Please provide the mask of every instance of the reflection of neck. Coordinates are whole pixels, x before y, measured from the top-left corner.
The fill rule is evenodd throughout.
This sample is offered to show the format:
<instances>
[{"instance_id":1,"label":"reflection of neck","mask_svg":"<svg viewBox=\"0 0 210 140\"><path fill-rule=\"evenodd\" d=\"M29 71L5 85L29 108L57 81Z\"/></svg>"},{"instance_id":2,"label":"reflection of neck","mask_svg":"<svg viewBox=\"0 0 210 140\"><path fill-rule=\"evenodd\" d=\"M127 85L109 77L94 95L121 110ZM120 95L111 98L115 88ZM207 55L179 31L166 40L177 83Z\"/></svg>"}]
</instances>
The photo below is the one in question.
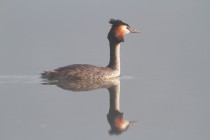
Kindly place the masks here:
<instances>
[{"instance_id":1,"label":"reflection of neck","mask_svg":"<svg viewBox=\"0 0 210 140\"><path fill-rule=\"evenodd\" d=\"M110 108L109 112L121 111L120 110L120 101L119 103L120 95L120 85L116 85L116 86L111 87L107 90L109 90L110 98Z\"/></svg>"},{"instance_id":2,"label":"reflection of neck","mask_svg":"<svg viewBox=\"0 0 210 140\"><path fill-rule=\"evenodd\" d=\"M110 60L108 66L108 67L119 70L120 72L120 43L114 41L110 41Z\"/></svg>"}]
</instances>

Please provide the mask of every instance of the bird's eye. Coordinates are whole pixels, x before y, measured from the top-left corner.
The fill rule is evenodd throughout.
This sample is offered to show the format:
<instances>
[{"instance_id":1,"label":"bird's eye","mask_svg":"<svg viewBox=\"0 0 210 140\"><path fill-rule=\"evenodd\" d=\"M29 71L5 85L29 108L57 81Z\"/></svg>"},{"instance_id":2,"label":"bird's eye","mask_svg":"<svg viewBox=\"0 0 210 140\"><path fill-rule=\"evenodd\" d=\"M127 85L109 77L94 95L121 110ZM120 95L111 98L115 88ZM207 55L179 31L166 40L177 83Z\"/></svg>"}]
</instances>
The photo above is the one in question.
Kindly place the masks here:
<instances>
[{"instance_id":1,"label":"bird's eye","mask_svg":"<svg viewBox=\"0 0 210 140\"><path fill-rule=\"evenodd\" d=\"M131 28L128 26L125 28L130 31Z\"/></svg>"}]
</instances>

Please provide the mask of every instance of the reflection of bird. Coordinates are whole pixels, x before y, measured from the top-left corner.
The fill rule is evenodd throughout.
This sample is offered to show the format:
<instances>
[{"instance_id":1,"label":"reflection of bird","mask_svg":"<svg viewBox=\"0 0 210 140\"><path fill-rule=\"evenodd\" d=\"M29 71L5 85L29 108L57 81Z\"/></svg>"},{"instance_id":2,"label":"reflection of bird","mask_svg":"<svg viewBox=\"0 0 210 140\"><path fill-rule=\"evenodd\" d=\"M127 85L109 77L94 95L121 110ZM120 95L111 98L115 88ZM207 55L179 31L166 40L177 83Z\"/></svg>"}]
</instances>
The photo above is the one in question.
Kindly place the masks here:
<instances>
[{"instance_id":1,"label":"reflection of bird","mask_svg":"<svg viewBox=\"0 0 210 140\"><path fill-rule=\"evenodd\" d=\"M54 80L48 80L44 81L43 85L56 85L61 88L66 90L73 91L89 91L98 89L102 88L106 88L108 89L112 87L120 84L120 82L118 78L112 78L101 80L103 79L99 79L83 80L75 80L63 78L64 79Z\"/></svg>"},{"instance_id":2,"label":"reflection of bird","mask_svg":"<svg viewBox=\"0 0 210 140\"><path fill-rule=\"evenodd\" d=\"M46 82L42 84L47 85L56 85L61 88L66 90L75 91L87 91L94 90L102 88L107 88L109 92L110 100L110 106L109 111L107 115L107 119L111 127L111 130L108 132L111 134L121 134L121 133L126 131L135 121L129 121L125 119L122 112L120 112L120 81L118 77L117 78L101 79L81 80L70 80L65 78L51 81L52 80L46 80Z\"/></svg>"},{"instance_id":3,"label":"reflection of bird","mask_svg":"<svg viewBox=\"0 0 210 140\"><path fill-rule=\"evenodd\" d=\"M109 113L107 115L107 119L111 127L111 130L108 132L113 135L114 134L120 134L125 131L132 125L137 122L135 121L129 121L125 119L122 112L120 112L120 83L119 85L113 86L109 88L108 88L110 96L110 104Z\"/></svg>"},{"instance_id":4,"label":"reflection of bird","mask_svg":"<svg viewBox=\"0 0 210 140\"><path fill-rule=\"evenodd\" d=\"M108 35L109 45L110 43L110 60L108 66L104 67L100 67L92 65L84 64L76 64L58 68L54 70L50 71L46 71L42 73L42 78L51 79L58 79L62 78L75 79L106 79L110 78L117 77L120 75L120 43L125 41L124 40L124 36L129 33L135 33L139 32L133 29L127 24L121 21L122 20L116 20L112 19L108 22L113 25L112 26L110 31Z\"/></svg>"}]
</instances>

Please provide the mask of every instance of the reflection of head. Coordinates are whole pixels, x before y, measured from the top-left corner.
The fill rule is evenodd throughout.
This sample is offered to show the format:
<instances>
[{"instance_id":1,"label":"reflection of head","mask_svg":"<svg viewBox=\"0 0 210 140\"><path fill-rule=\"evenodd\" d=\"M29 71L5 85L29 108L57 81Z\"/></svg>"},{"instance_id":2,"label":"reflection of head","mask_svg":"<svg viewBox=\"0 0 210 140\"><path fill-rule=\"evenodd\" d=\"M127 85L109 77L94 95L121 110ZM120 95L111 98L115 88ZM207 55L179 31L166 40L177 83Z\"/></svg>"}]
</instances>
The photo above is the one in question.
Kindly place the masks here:
<instances>
[{"instance_id":1,"label":"reflection of head","mask_svg":"<svg viewBox=\"0 0 210 140\"><path fill-rule=\"evenodd\" d=\"M123 118L123 113L122 113L118 111L115 112L107 114L107 118L109 123L111 127L111 130L109 130L109 134L112 135L118 135L127 130L131 123Z\"/></svg>"}]
</instances>

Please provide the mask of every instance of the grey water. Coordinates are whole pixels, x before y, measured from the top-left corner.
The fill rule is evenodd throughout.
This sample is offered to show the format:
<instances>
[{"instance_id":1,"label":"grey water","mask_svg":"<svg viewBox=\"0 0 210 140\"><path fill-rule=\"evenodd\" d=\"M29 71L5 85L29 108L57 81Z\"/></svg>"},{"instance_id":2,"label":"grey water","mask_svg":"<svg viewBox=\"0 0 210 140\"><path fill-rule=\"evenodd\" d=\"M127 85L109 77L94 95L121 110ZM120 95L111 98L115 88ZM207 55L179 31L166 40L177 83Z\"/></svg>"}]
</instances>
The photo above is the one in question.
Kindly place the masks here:
<instances>
[{"instance_id":1,"label":"grey water","mask_svg":"<svg viewBox=\"0 0 210 140\"><path fill-rule=\"evenodd\" d=\"M1 0L0 9L0 107L0 140L24 140L89 139L156 139L160 140L177 139L185 140L210 139L210 108L210 25L210 2L205 0L186 0L168 1L164 0L156 1L137 1L133 0L127 1L113 1L109 0L103 1L67 1L63 0L59 1L39 0L35 1L13 0ZM120 19L142 32L138 34L130 34L125 37L125 42L121 44L121 77L115 81L89 84L64 82L56 83L48 83L40 78L40 73L45 70L76 63L106 66L109 59L109 50L107 36L110 26L108 22L110 18ZM120 126L128 121L133 123L124 129Z\"/></svg>"}]
</instances>

